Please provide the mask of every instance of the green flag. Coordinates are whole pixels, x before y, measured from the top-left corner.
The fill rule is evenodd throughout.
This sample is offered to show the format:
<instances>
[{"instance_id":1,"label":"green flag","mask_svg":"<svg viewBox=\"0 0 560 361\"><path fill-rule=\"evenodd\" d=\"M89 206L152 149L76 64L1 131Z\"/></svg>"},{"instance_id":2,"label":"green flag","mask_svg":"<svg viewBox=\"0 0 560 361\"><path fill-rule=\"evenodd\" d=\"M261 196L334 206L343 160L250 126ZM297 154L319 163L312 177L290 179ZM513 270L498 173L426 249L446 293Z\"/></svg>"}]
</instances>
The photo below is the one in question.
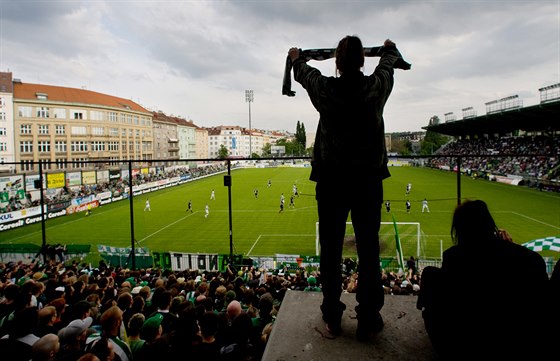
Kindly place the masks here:
<instances>
[{"instance_id":1,"label":"green flag","mask_svg":"<svg viewBox=\"0 0 560 361\"><path fill-rule=\"evenodd\" d=\"M398 229L394 215L392 215L393 222L395 231L396 251L397 259L399 264L400 270L405 271L403 254L400 239L398 232Z\"/></svg>"},{"instance_id":2,"label":"green flag","mask_svg":"<svg viewBox=\"0 0 560 361\"><path fill-rule=\"evenodd\" d=\"M560 236L551 236L546 238L538 239L522 244L526 247L534 251L539 252L545 250L550 250L560 252Z\"/></svg>"}]
</instances>

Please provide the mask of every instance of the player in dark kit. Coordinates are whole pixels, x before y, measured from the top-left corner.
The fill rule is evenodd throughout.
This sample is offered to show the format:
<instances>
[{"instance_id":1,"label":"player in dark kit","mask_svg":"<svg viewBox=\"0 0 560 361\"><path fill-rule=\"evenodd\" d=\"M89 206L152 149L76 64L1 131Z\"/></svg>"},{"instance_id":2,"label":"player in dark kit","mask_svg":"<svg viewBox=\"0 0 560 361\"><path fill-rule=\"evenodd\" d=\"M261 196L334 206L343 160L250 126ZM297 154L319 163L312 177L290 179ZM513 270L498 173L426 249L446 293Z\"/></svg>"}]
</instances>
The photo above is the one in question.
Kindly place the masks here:
<instances>
[{"instance_id":1,"label":"player in dark kit","mask_svg":"<svg viewBox=\"0 0 560 361\"><path fill-rule=\"evenodd\" d=\"M189 199L188 206L188 207L186 211L188 212L189 210L192 214L193 212L192 205L192 201L190 200Z\"/></svg>"}]
</instances>

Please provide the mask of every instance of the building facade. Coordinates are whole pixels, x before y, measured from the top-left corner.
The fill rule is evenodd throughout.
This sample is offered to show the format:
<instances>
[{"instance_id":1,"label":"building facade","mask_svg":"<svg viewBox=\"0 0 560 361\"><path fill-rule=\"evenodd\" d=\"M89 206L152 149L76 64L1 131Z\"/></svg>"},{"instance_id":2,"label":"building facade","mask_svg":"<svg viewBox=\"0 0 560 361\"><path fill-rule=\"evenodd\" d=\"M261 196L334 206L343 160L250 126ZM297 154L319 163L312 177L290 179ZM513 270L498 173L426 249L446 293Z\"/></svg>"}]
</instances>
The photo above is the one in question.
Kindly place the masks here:
<instances>
[{"instance_id":1,"label":"building facade","mask_svg":"<svg viewBox=\"0 0 560 361\"><path fill-rule=\"evenodd\" d=\"M11 164L3 164L1 163L15 162L15 151L13 121L13 94L12 73L0 72L0 173L15 173L15 165Z\"/></svg>"},{"instance_id":2,"label":"building facade","mask_svg":"<svg viewBox=\"0 0 560 361\"><path fill-rule=\"evenodd\" d=\"M32 162L41 162L44 170L55 169L90 168L97 166L89 161L103 161L112 166L120 160L139 160L150 166L153 156L152 113L130 100L86 90L38 84L28 84L14 78L13 85L13 134L15 149L15 158L19 163L16 172L38 171L38 166Z\"/></svg>"}]
</instances>

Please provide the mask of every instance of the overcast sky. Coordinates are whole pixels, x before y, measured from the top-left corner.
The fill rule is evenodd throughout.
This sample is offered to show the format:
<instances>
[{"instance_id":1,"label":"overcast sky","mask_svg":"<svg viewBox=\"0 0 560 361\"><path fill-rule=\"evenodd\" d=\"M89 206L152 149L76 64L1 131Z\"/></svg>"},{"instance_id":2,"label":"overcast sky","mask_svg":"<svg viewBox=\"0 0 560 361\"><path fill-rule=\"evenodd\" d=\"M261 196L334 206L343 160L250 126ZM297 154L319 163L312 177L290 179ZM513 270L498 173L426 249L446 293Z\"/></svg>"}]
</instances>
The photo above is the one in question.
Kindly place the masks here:
<instances>
[{"instance_id":1,"label":"overcast sky","mask_svg":"<svg viewBox=\"0 0 560 361\"><path fill-rule=\"evenodd\" d=\"M560 83L560 1L535 0L403 1L316 0L300 1L146 1L91 0L87 1L28 0L0 0L0 71L10 71L25 83L37 83L86 89L133 100L146 108L193 120L198 126L239 125L248 127L249 107L245 100L245 89L254 90L254 101L251 105L252 128L295 131L297 121L303 122L307 131L315 131L318 116L302 87L294 82L292 88L297 94L294 98L281 95L283 71L288 49L293 46L304 48L333 48L345 35L358 35L366 46L379 46L387 38L392 39L412 67L410 71L396 70L394 90L385 108L386 131L419 131L434 114L443 119L445 113L454 112L458 119L462 118L462 108L473 107L479 116L485 114L486 102L518 94L526 107L539 103L539 87ZM332 59L320 62L311 61L324 75L333 76L335 67ZM371 73L378 62L377 58L367 58L364 72Z\"/></svg>"}]
</instances>

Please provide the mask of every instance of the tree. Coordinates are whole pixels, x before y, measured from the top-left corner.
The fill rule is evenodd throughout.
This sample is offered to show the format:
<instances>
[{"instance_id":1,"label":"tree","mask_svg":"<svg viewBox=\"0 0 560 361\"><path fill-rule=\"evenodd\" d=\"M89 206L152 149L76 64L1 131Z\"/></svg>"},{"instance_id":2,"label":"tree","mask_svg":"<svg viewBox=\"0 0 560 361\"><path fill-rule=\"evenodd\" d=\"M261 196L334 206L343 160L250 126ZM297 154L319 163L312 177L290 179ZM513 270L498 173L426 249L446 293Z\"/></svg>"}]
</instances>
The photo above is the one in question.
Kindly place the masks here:
<instances>
[{"instance_id":1,"label":"tree","mask_svg":"<svg viewBox=\"0 0 560 361\"><path fill-rule=\"evenodd\" d=\"M402 140L395 138L391 141L391 151L397 153L402 156L406 156L412 154L412 145L411 141L407 139L403 140Z\"/></svg>"},{"instance_id":2,"label":"tree","mask_svg":"<svg viewBox=\"0 0 560 361\"><path fill-rule=\"evenodd\" d=\"M432 155L436 151L443 145L449 141L449 137L432 131L427 131L425 136L421 143L421 147L420 152L421 155ZM438 116L434 115L429 119L429 125L436 125L440 122Z\"/></svg>"},{"instance_id":3,"label":"tree","mask_svg":"<svg viewBox=\"0 0 560 361\"><path fill-rule=\"evenodd\" d=\"M266 143L262 148L262 157L270 157L271 155L271 145L270 143Z\"/></svg>"},{"instance_id":4,"label":"tree","mask_svg":"<svg viewBox=\"0 0 560 361\"><path fill-rule=\"evenodd\" d=\"M220 144L220 148L218 152L218 159L227 159L229 154L229 152L227 148L222 144L221 146Z\"/></svg>"},{"instance_id":5,"label":"tree","mask_svg":"<svg viewBox=\"0 0 560 361\"><path fill-rule=\"evenodd\" d=\"M295 139L298 144L302 146L297 149L304 150L305 150L306 144L306 136L305 127L303 123L304 122L300 123L298 120L296 127ZM298 154L302 152L303 151L299 151Z\"/></svg>"}]
</instances>

